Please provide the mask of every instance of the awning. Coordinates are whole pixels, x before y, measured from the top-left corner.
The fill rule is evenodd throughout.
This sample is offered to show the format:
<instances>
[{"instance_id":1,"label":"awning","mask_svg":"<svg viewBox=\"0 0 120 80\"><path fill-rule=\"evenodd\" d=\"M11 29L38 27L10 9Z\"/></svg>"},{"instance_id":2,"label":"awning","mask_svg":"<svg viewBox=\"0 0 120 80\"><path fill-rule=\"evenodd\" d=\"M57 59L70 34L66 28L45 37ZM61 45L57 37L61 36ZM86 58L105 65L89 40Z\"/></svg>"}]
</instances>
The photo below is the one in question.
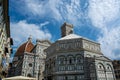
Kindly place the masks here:
<instances>
[{"instance_id":1,"label":"awning","mask_svg":"<svg viewBox=\"0 0 120 80\"><path fill-rule=\"evenodd\" d=\"M28 77L20 76L14 76L16 77L11 77L5 78L2 80L38 80L35 78Z\"/></svg>"}]
</instances>

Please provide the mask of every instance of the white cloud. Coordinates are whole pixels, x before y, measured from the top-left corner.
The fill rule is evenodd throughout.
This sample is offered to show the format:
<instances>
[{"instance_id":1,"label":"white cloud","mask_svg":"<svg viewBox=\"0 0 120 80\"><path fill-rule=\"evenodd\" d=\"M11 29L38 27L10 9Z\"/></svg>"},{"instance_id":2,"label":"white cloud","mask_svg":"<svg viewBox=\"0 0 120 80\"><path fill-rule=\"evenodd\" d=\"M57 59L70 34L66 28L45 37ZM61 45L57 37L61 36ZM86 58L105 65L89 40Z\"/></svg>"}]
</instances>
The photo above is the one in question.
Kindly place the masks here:
<instances>
[{"instance_id":1,"label":"white cloud","mask_svg":"<svg viewBox=\"0 0 120 80\"><path fill-rule=\"evenodd\" d=\"M98 40L101 44L101 46L103 54L104 54L112 59L120 59L120 35L119 37L120 31L120 26L118 23L116 27L116 23L115 21L120 18L120 1L118 0L89 0L89 4L88 15L91 20L93 25L101 30L101 32L102 36L99 36Z\"/></svg>"},{"instance_id":2,"label":"white cloud","mask_svg":"<svg viewBox=\"0 0 120 80\"><path fill-rule=\"evenodd\" d=\"M61 20L61 16L58 9L57 10L57 6L60 1L61 0L46 0L42 1L38 0L25 0L25 5L26 3L25 7L27 10L28 11L32 13L34 15L39 17L46 16L54 18L57 20Z\"/></svg>"},{"instance_id":3,"label":"white cloud","mask_svg":"<svg viewBox=\"0 0 120 80\"><path fill-rule=\"evenodd\" d=\"M78 24L80 25L80 20L78 19L81 19L81 15L83 18L80 4L80 0L68 0L70 1L62 0L26 0L24 1L25 3L24 9L27 9L23 11L28 11L25 13L30 13L28 14L31 18L32 17L31 15L37 16L35 17L37 18L42 17L46 17L48 18L57 20L58 22L65 21L72 23L75 25Z\"/></svg>"},{"instance_id":4,"label":"white cloud","mask_svg":"<svg viewBox=\"0 0 120 80\"><path fill-rule=\"evenodd\" d=\"M11 25L11 33L12 37L14 37L15 46L16 45L20 45L21 42L26 41L26 37L27 39L31 34L32 36L32 38L35 39L51 39L51 34L47 31L49 30L44 30L44 31L40 29L40 26L35 24L28 23L26 20L23 20L16 23L12 23L12 21L10 25ZM42 23L41 27L46 25L47 24L42 25L44 24ZM48 25L48 22L47 23Z\"/></svg>"},{"instance_id":5,"label":"white cloud","mask_svg":"<svg viewBox=\"0 0 120 80\"><path fill-rule=\"evenodd\" d=\"M120 11L120 1L118 0L89 0L89 9L88 14L92 22L95 26L101 28L108 27L110 27L105 25L110 22L116 20L114 19L118 18Z\"/></svg>"},{"instance_id":6,"label":"white cloud","mask_svg":"<svg viewBox=\"0 0 120 80\"><path fill-rule=\"evenodd\" d=\"M100 29L102 36L100 36L99 35L98 40L102 45L102 52L107 56L108 56L113 59L113 58L120 58L119 56L116 57L116 50L120 49L120 45L119 47L120 41L119 43L120 39L119 37L120 24L117 24L117 27L116 24L117 18L118 19L120 19L120 0L23 0L22 3L24 2L25 5L20 9L25 9L19 12L23 13L21 14L27 15L32 21L32 18L36 18L37 19L43 17L41 18L46 18L52 20L54 19L60 22L66 21L73 24L74 25L79 27L83 22L89 18L94 26ZM29 36L29 35L33 35L33 39L35 37L46 38L46 35L50 40L51 36L49 32L47 31L49 30L41 30L41 26L44 26L50 23L48 22L46 22L39 25L27 23L26 21L20 21L17 23L11 23L11 27L12 27L11 31L13 36L15 36L14 40L18 41L23 39L21 38L25 38ZM19 32L17 29L18 29L19 28L17 27L21 27ZM32 27L29 30L28 26ZM82 18L84 20L81 22ZM85 4L83 3L81 2L85 2ZM118 23L120 23L120 21L117 22ZM34 34L37 33L39 34ZM87 8L85 9L83 8ZM24 10L24 14L23 12ZM86 22L85 24L87 24ZM17 32L15 31L17 30ZM119 52L118 54L120 54ZM88 11L87 9L88 8ZM89 22L88 23L89 25ZM24 26L26 27L23 27ZM20 34L22 35L19 35ZM25 34L27 35L24 35Z\"/></svg>"},{"instance_id":7,"label":"white cloud","mask_svg":"<svg viewBox=\"0 0 120 80\"><path fill-rule=\"evenodd\" d=\"M107 56L112 59L120 59L120 27L115 27L117 28L113 28L109 31L106 31L101 38L100 36L98 40L101 44L102 50L106 56ZM119 51L119 52L118 53L118 51Z\"/></svg>"},{"instance_id":8,"label":"white cloud","mask_svg":"<svg viewBox=\"0 0 120 80\"><path fill-rule=\"evenodd\" d=\"M79 18L80 20L83 16L82 15L83 12L81 10L80 0L70 0L70 2L66 2L66 4L64 1L60 1L62 2L59 4L59 11L61 15L64 15L62 17L64 20L69 22L75 25L76 27L76 25L80 25L80 21Z\"/></svg>"},{"instance_id":9,"label":"white cloud","mask_svg":"<svg viewBox=\"0 0 120 80\"><path fill-rule=\"evenodd\" d=\"M49 24L49 22L47 21L45 22L40 24L40 27L42 27Z\"/></svg>"}]
</instances>

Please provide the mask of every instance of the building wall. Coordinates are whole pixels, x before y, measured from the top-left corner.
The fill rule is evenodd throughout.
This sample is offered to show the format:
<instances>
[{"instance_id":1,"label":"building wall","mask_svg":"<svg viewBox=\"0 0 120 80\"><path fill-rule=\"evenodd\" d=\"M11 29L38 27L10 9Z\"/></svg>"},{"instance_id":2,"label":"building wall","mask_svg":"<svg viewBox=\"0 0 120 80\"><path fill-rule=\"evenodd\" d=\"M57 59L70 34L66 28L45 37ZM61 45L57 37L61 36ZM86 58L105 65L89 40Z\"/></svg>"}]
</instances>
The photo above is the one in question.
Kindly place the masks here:
<instances>
[{"instance_id":1,"label":"building wall","mask_svg":"<svg viewBox=\"0 0 120 80\"><path fill-rule=\"evenodd\" d=\"M45 65L46 53L43 51L51 45L51 43L47 40L36 40L36 45L32 52L38 57L34 57L35 60L33 61L35 61L34 66L34 71L35 69L34 74L35 72L34 77L35 75L38 80L43 80L44 79L44 75Z\"/></svg>"},{"instance_id":2,"label":"building wall","mask_svg":"<svg viewBox=\"0 0 120 80\"><path fill-rule=\"evenodd\" d=\"M105 57L104 56L101 52L100 48L100 44L87 40L83 39L73 39L69 40L65 40L57 41L54 43L49 47L46 50L47 55L45 67L45 79L48 80L115 80L114 71L114 70L112 66L111 60Z\"/></svg>"},{"instance_id":3,"label":"building wall","mask_svg":"<svg viewBox=\"0 0 120 80\"><path fill-rule=\"evenodd\" d=\"M48 78L49 80L50 77L47 76L49 75L53 76L51 78L53 80L66 80L66 78L70 79L75 80L75 78L81 78L81 79L85 76L83 75L84 73L84 59L80 52L74 52L74 54L71 52L66 52L62 53L57 54L59 55L53 56L51 57L46 60L46 67L45 65L46 70L45 68L46 78ZM75 74L77 75L72 75Z\"/></svg>"},{"instance_id":4,"label":"building wall","mask_svg":"<svg viewBox=\"0 0 120 80\"><path fill-rule=\"evenodd\" d=\"M100 60L96 60L96 64L95 62L96 66L97 75L98 79L103 79L112 80L116 80L114 73L114 68L113 70L112 62L108 61Z\"/></svg>"},{"instance_id":5,"label":"building wall","mask_svg":"<svg viewBox=\"0 0 120 80\"><path fill-rule=\"evenodd\" d=\"M2 64L0 71L0 73L4 73L3 72L7 73L8 68L9 64L11 51L12 49L11 50L11 45L10 30L9 22L8 7L8 0L0 0L0 64ZM5 74L4 76L6 76Z\"/></svg>"},{"instance_id":6,"label":"building wall","mask_svg":"<svg viewBox=\"0 0 120 80\"><path fill-rule=\"evenodd\" d=\"M115 80L115 75L113 66L111 60L110 60L104 56L99 54L96 54L92 52L85 51L85 57L89 59L90 57L90 59L93 58L94 60L89 62L90 64L92 62L96 68L95 67L97 79L102 79ZM88 64L88 62L86 63ZM89 60L88 59L88 61L89 61ZM90 66L88 66L88 67L89 67Z\"/></svg>"},{"instance_id":7,"label":"building wall","mask_svg":"<svg viewBox=\"0 0 120 80\"><path fill-rule=\"evenodd\" d=\"M33 65L34 61L34 55L30 55L29 53L27 54L25 54L24 57L22 66L21 75L26 76L33 76L33 67L34 63Z\"/></svg>"},{"instance_id":8,"label":"building wall","mask_svg":"<svg viewBox=\"0 0 120 80\"><path fill-rule=\"evenodd\" d=\"M114 70L116 78L116 80L120 80L120 60L114 60L113 63Z\"/></svg>"}]
</instances>

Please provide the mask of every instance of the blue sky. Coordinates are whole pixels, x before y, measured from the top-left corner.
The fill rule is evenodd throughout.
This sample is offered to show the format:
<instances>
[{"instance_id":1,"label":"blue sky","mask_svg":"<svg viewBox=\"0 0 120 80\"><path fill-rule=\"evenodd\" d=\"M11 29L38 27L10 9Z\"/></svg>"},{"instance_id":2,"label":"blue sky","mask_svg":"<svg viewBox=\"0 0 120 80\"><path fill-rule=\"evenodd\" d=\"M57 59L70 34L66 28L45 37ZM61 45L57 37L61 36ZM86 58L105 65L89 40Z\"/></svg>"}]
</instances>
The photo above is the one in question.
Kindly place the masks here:
<instances>
[{"instance_id":1,"label":"blue sky","mask_svg":"<svg viewBox=\"0 0 120 80\"><path fill-rule=\"evenodd\" d=\"M60 38L61 36L60 29L61 25L65 22L67 22L74 25L74 33L78 34L78 35L86 37L100 43L101 45L101 49L104 55L112 59L120 59L120 0L9 0L9 9L10 21L11 31L11 35L14 40L14 50L20 46L20 44L26 41L30 34L31 36L32 34L33 41L34 43L36 39L48 39L52 41L53 42Z\"/></svg>"}]
</instances>

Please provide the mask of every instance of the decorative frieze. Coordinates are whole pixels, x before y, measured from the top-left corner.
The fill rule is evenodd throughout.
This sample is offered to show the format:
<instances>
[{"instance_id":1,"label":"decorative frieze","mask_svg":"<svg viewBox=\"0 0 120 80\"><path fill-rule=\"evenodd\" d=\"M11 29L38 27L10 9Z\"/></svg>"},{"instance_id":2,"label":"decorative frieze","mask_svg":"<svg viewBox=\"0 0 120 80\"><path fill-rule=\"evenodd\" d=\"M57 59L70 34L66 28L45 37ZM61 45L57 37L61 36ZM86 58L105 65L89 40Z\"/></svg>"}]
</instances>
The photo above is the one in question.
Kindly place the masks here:
<instances>
[{"instance_id":1,"label":"decorative frieze","mask_svg":"<svg viewBox=\"0 0 120 80\"><path fill-rule=\"evenodd\" d=\"M100 53L101 53L100 44L98 43L94 43L96 42L89 41L85 39L79 38L80 39L75 39L60 41L56 41L53 45L52 43L52 47L50 47L45 51L50 51L46 53L48 53L48 55L52 55L51 54L56 52L67 51L80 50L86 50L91 52Z\"/></svg>"},{"instance_id":2,"label":"decorative frieze","mask_svg":"<svg viewBox=\"0 0 120 80\"><path fill-rule=\"evenodd\" d=\"M71 40L59 41L56 43L56 49L57 51L64 50L74 50L82 48L82 43L81 39L75 39Z\"/></svg>"},{"instance_id":3,"label":"decorative frieze","mask_svg":"<svg viewBox=\"0 0 120 80\"><path fill-rule=\"evenodd\" d=\"M83 41L83 49L88 50L93 52L97 52L101 53L100 44L94 42L94 43L90 41L84 40Z\"/></svg>"}]
</instances>

